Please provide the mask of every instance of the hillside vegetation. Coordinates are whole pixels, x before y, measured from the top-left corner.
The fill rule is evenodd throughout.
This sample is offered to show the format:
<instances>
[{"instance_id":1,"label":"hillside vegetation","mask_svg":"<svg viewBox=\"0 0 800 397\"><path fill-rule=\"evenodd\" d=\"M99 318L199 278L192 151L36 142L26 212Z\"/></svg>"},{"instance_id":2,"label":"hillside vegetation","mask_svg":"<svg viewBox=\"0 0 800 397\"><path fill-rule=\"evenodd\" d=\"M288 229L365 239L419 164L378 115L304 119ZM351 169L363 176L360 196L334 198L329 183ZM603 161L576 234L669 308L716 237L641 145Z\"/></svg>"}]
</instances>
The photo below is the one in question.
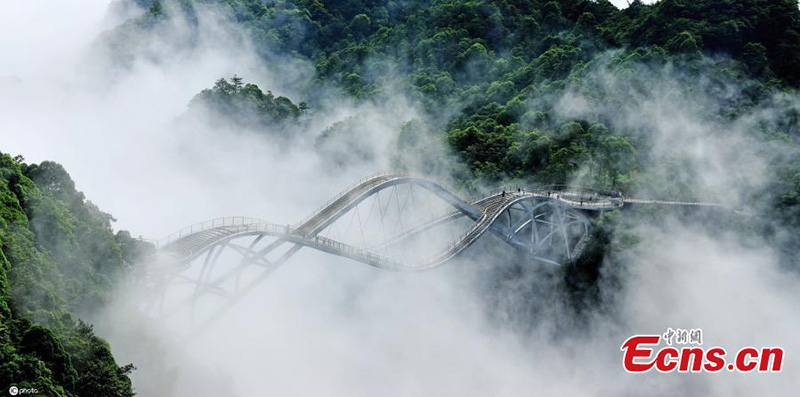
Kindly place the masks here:
<instances>
[{"instance_id":1,"label":"hillside vegetation","mask_svg":"<svg viewBox=\"0 0 800 397\"><path fill-rule=\"evenodd\" d=\"M714 108L695 110L722 131L782 93L793 93L800 82L800 11L794 0L702 1L663 0L649 6L638 1L621 11L605 0L517 1L423 1L419 2L243 0L137 1L150 11L108 36L118 54L135 54L140 48L121 45L123 39L181 17L197 25L200 8L216 10L246 31L259 54L267 63L293 56L315 64L314 79L299 91L308 93L299 108L286 98L271 98L254 85L240 85L237 95L229 95L235 84L221 80L194 99L233 117L248 120L258 119L266 126L295 118L303 109L322 106L315 94L322 87L334 87L355 100L382 102L399 93L417 100L425 115L401 130L400 152L425 152L432 141L444 143L457 154L458 163L453 170L466 184L478 179L493 182L508 177L562 184L579 176L585 184L631 191L648 182L643 175L655 160L647 157L649 131L615 122L614 115L636 112L638 103L653 99L655 82L672 81L676 99L701 93L714 102ZM787 139L796 147L799 130L796 112L790 110L752 134L762 140ZM590 111L577 117L563 113L563 99L568 96L580 98ZM244 106L246 113L231 112Z\"/></svg>"},{"instance_id":2,"label":"hillside vegetation","mask_svg":"<svg viewBox=\"0 0 800 397\"><path fill-rule=\"evenodd\" d=\"M0 390L6 391L11 386L36 389L41 396L133 396L129 373L134 369L133 365L118 366L108 344L93 333L92 327L79 319L97 311L112 298L115 284L122 275L128 263L146 247L125 232L111 233L111 216L101 211L76 190L73 182L64 169L56 163L27 164L20 158L0 153Z\"/></svg>"},{"instance_id":3,"label":"hillside vegetation","mask_svg":"<svg viewBox=\"0 0 800 397\"><path fill-rule=\"evenodd\" d=\"M686 158L655 154L668 132L677 140L701 136L748 147L731 167L749 162L744 153L762 158L771 173L758 176L765 183L754 185L744 166L730 171L729 191L741 192L734 202L759 202L779 225L797 227L800 210L800 118L796 90L800 82L800 10L795 0L665 0L649 5L636 1L622 11L607 1L572 0L430 1L408 2L381 1L227 0L136 1L148 12L107 36L122 60L136 55L140 49L120 44L134 32L143 36L178 19L200 27L200 11L213 10L244 31L267 66L281 63L289 57L314 64L314 78L298 90L304 101L299 108L286 98L265 99L261 88L241 83L235 96L225 93L237 85L223 80L199 94L193 103L205 103L227 118L258 121L269 130L276 123L294 123L299 112L312 115L325 104L318 93L332 88L353 101L385 103L399 94L415 100L423 114L402 127L397 140L398 167L413 166L432 173L444 170L469 186L511 179L528 183L573 183L671 198L714 200L721 190L706 190L697 182L702 163L688 164ZM346 157L371 158L358 143L358 131L344 121L318 133L317 146L340 165L347 165ZM328 153L327 140L345 140L353 153ZM456 160L444 159L438 147L446 147ZM231 112L242 107L259 111ZM672 106L660 115L657 107Z\"/></svg>"}]
</instances>

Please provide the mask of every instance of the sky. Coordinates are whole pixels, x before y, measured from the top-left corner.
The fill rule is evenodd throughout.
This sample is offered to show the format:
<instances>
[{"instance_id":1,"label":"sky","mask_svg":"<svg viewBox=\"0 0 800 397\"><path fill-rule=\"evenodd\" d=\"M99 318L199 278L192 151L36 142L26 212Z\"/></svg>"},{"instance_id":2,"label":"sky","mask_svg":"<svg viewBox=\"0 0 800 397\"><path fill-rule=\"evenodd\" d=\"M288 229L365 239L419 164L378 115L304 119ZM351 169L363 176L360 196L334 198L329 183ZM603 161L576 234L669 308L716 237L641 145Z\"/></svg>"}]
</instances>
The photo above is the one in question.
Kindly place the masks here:
<instances>
[{"instance_id":1,"label":"sky","mask_svg":"<svg viewBox=\"0 0 800 397\"><path fill-rule=\"evenodd\" d=\"M627 0L610 0L610 2L618 8L622 9L627 8L628 4L629 4Z\"/></svg>"},{"instance_id":2,"label":"sky","mask_svg":"<svg viewBox=\"0 0 800 397\"><path fill-rule=\"evenodd\" d=\"M623 9L628 7L631 1L627 0L608 0L619 9ZM643 3L647 4L651 4L656 2L659 0L643 0Z\"/></svg>"}]
</instances>

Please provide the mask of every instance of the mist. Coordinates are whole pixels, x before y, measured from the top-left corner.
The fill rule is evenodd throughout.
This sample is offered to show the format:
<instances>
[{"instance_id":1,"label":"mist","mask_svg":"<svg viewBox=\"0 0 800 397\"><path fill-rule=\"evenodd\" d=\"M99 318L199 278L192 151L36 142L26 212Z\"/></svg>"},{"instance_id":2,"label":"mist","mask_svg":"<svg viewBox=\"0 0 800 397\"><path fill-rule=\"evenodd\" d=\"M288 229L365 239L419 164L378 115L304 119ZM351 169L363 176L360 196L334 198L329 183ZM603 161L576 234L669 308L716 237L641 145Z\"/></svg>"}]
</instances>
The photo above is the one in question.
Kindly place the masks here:
<instances>
[{"instance_id":1,"label":"mist","mask_svg":"<svg viewBox=\"0 0 800 397\"><path fill-rule=\"evenodd\" d=\"M109 340L118 363L134 362L133 385L141 396L282 395L641 395L744 395L756 392L782 396L800 388L797 372L800 283L796 269L788 268L777 243L757 235L720 230L717 213L652 213L645 209L626 217L612 243L621 246L602 265L594 302L570 304L561 274L530 265L520 267L491 241L443 268L421 273L388 272L304 248L229 312L188 343L174 326L127 312L142 297L121 287L119 299L93 321L99 334ZM404 123L423 118L422 105L389 84L386 102L356 102L331 89L308 84L315 68L307 60L278 54L266 61L255 53L245 34L215 10L200 9L198 33L179 22L166 26L141 55L118 65L102 43L105 33L138 11L95 0L64 2L31 1L15 3L0 15L0 141L3 151L26 156L27 161L53 160L62 164L90 200L117 219L115 227L148 238L160 238L184 226L207 219L236 215L259 217L281 225L296 222L360 177L397 166L397 137ZM751 144L753 127L788 108L800 109L798 96L781 97L726 124L706 117L725 105L699 81L691 93L677 87L682 71L669 68L652 73L645 68L631 72L646 87L634 89L606 65L598 65L588 74L603 90L632 100L624 107L604 106L576 88L552 102L560 116L607 122L649 141L652 180L634 192L644 197L667 198L678 191L759 214L758 198L774 177L769 168L774 157L796 155L778 144L767 148ZM627 374L621 366L620 344L632 334L661 334L667 328L702 328L706 346L782 346L786 352L783 374ZM261 132L186 117L191 98L218 79L236 74L277 95L315 103L302 127L295 130L288 144ZM352 159L347 137L334 137L321 148L316 138L338 123L356 134L369 156ZM452 154L441 148L436 161L449 162ZM744 88L732 83L726 89L733 97ZM735 224L751 222L727 213ZM639 237L634 244L623 240L632 233ZM513 267L514 278L500 276ZM412 159L411 170L424 168ZM502 280L487 287L492 277Z\"/></svg>"}]
</instances>

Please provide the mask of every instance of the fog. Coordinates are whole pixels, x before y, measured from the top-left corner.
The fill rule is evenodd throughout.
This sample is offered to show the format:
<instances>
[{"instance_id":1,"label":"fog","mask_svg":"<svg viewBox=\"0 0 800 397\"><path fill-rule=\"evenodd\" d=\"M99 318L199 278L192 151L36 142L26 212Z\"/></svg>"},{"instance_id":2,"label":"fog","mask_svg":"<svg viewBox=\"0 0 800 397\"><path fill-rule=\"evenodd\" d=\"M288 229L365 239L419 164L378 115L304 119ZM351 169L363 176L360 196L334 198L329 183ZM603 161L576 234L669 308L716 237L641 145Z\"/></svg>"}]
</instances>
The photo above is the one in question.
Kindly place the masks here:
<instances>
[{"instance_id":1,"label":"fog","mask_svg":"<svg viewBox=\"0 0 800 397\"><path fill-rule=\"evenodd\" d=\"M713 213L694 216L634 217L625 224L641 241L610 256L601 270L600 301L579 315L567 306L558 278L531 265L489 292L482 285L513 258L468 252L465 259L425 273L386 272L304 248L226 315L190 342L154 318L143 324L128 312L130 294L123 294L95 324L99 334L109 340L118 363L135 363L134 386L142 396L231 395L591 395L783 395L800 388L797 367L800 285L796 271L783 267L775 242L706 227ZM360 177L393 167L394 142L403 123L421 117L420 105L398 93L387 104L356 103L328 91L312 92L306 83L314 65L287 56L270 64L256 57L245 36L218 15L201 13L199 42L175 52L174 42L188 34L180 24L171 25L146 49L151 53L124 66L114 65L100 48L103 32L119 24L128 11L109 11L108 1L37 1L11 3L0 16L0 150L24 156L29 163L50 160L62 163L89 199L118 220L114 226L148 238L158 238L197 221L231 215L255 216L280 224L294 223ZM745 201L772 178L763 149L751 146L747 133L752 126L773 116L768 107L740 117L720 136L718 123L691 109L719 106L701 88L690 95L672 86L679 71L665 71L657 76L641 75L650 85L624 109L594 105L576 89L558 99L556 108L563 117L613 120L613 127L635 130L652 138L652 183L641 187L641 195L666 198L672 191L661 182L674 176L667 166L682 163L680 175L694 182L690 193L740 207L759 207ZM627 374L621 366L620 344L632 334L661 334L667 328L703 328L705 345L735 350L744 346L781 346L787 351L782 374ZM296 102L321 97L305 128L289 148L253 131L235 132L184 118L190 99L217 79L235 74ZM373 157L332 168L328 152L316 150L313 139L332 124L356 117L359 131ZM605 90L629 96L634 92L601 65L591 74ZM798 106L798 98L783 98L778 106ZM770 155L783 155L778 147Z\"/></svg>"}]
</instances>

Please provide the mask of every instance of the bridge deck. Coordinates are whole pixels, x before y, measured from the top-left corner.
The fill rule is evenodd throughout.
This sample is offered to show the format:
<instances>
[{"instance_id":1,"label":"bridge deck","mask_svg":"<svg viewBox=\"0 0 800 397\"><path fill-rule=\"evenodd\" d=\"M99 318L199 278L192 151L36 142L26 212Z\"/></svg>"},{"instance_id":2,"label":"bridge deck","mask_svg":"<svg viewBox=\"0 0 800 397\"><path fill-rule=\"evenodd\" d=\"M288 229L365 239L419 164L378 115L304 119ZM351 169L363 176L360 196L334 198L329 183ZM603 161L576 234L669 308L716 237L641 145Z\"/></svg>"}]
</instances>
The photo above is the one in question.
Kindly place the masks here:
<instances>
[{"instance_id":1,"label":"bridge deck","mask_svg":"<svg viewBox=\"0 0 800 397\"><path fill-rule=\"evenodd\" d=\"M525 189L498 192L471 203L465 202L436 182L402 173L385 173L363 179L338 195L293 227L276 225L265 221L252 218L226 218L220 222L216 220L186 229L159 246L160 250L184 261L189 261L210 247L237 236L263 234L346 257L374 266L385 268L408 268L417 269L434 267L443 264L463 251L487 231L491 231L506 242L515 239L514 233L493 224L498 217L515 202L525 199L551 200L569 209L591 211L608 210L622 207L624 203L719 206L719 204L656 200L647 200L624 198L620 195L608 195L585 189L568 187ZM418 263L405 263L379 254L372 250L359 248L319 236L319 232L367 197L380 190L399 183L415 183L431 191L454 206L455 210L400 234L396 239L403 239L403 234L415 233L456 217L467 216L476 221L470 229L442 253Z\"/></svg>"}]
</instances>

